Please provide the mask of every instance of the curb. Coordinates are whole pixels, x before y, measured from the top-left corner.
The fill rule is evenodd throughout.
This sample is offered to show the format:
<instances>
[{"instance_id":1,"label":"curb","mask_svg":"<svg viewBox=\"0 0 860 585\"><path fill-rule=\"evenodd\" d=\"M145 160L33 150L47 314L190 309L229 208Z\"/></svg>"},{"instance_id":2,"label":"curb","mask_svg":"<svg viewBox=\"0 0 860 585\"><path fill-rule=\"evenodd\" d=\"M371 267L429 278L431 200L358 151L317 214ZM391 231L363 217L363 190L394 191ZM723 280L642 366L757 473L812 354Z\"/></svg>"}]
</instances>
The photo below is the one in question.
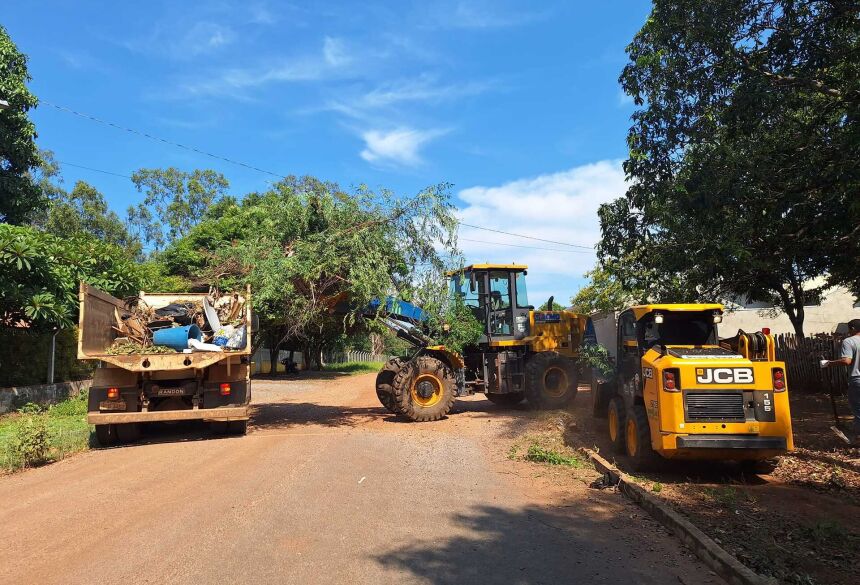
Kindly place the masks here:
<instances>
[{"instance_id":1,"label":"curb","mask_svg":"<svg viewBox=\"0 0 860 585\"><path fill-rule=\"evenodd\" d=\"M662 524L669 529L710 568L732 585L777 585L777 580L759 575L743 564L666 503L661 500L630 480L628 476L590 449L582 449L592 462L597 470L610 480L609 485L617 485L620 491L629 499L636 503Z\"/></svg>"}]
</instances>

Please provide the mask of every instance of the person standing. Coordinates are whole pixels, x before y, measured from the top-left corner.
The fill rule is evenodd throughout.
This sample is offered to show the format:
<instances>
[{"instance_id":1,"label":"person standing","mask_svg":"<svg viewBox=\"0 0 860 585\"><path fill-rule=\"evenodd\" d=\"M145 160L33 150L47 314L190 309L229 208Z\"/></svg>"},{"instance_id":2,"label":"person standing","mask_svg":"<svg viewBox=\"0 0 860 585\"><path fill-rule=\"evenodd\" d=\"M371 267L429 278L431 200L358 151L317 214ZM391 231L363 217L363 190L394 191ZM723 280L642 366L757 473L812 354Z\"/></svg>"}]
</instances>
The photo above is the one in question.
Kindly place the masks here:
<instances>
[{"instance_id":1,"label":"person standing","mask_svg":"<svg viewBox=\"0 0 860 585\"><path fill-rule=\"evenodd\" d=\"M834 360L821 360L821 368L841 366L847 366L848 386L848 400L854 417L853 422L853 446L860 446L860 319L854 319L848 322L849 336L841 343L841 357Z\"/></svg>"}]
</instances>

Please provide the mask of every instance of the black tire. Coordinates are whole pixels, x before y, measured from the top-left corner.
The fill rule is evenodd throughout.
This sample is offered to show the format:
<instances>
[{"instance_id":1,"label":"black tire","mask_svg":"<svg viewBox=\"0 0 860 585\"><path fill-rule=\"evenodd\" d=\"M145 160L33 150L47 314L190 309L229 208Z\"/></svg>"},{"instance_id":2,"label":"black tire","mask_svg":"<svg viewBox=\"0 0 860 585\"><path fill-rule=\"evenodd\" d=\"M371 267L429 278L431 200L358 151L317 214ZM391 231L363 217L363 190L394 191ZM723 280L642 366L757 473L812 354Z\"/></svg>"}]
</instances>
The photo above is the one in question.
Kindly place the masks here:
<instances>
[{"instance_id":1,"label":"black tire","mask_svg":"<svg viewBox=\"0 0 860 585\"><path fill-rule=\"evenodd\" d=\"M115 446L118 442L118 437L116 425L110 424L104 425L95 425L95 432L96 440L99 446L106 447Z\"/></svg>"},{"instance_id":2,"label":"black tire","mask_svg":"<svg viewBox=\"0 0 860 585\"><path fill-rule=\"evenodd\" d=\"M561 408L569 404L576 397L578 382L578 370L574 361L555 352L542 352L533 355L526 364L526 383L525 396L531 406L540 409L548 409Z\"/></svg>"},{"instance_id":3,"label":"black tire","mask_svg":"<svg viewBox=\"0 0 860 585\"><path fill-rule=\"evenodd\" d=\"M128 423L124 424L120 424L116 425L116 433L119 443L132 443L139 440L141 432L139 423Z\"/></svg>"},{"instance_id":4,"label":"black tire","mask_svg":"<svg viewBox=\"0 0 860 585\"><path fill-rule=\"evenodd\" d=\"M210 431L214 434L219 435L223 435L229 432L229 428L230 423L226 421L212 421L208 423Z\"/></svg>"},{"instance_id":5,"label":"black tire","mask_svg":"<svg viewBox=\"0 0 860 585\"><path fill-rule=\"evenodd\" d=\"M425 422L438 420L446 416L451 409L456 397L454 372L449 366L440 360L431 356L424 355L405 363L395 376L392 386L397 413L413 421Z\"/></svg>"},{"instance_id":6,"label":"black tire","mask_svg":"<svg viewBox=\"0 0 860 585\"><path fill-rule=\"evenodd\" d=\"M243 420L239 421L229 421L227 431L229 435L244 436L247 432L247 428L248 420Z\"/></svg>"},{"instance_id":7,"label":"black tire","mask_svg":"<svg viewBox=\"0 0 860 585\"><path fill-rule=\"evenodd\" d=\"M621 454L625 452L625 442L626 412L623 400L617 396L610 400L607 407L608 431L609 439L612 445L613 452Z\"/></svg>"},{"instance_id":8,"label":"black tire","mask_svg":"<svg viewBox=\"0 0 860 585\"><path fill-rule=\"evenodd\" d=\"M592 409L593 418L606 418L608 413L608 406L611 395L611 387L609 383L600 380L596 373L592 372L590 385Z\"/></svg>"},{"instance_id":9,"label":"black tire","mask_svg":"<svg viewBox=\"0 0 860 585\"><path fill-rule=\"evenodd\" d=\"M403 359L398 357L392 359L385 363L383 367L378 374L376 380L376 391L378 399L385 409L392 413L397 413L392 384L396 375L402 368L405 362Z\"/></svg>"},{"instance_id":10,"label":"black tire","mask_svg":"<svg viewBox=\"0 0 860 585\"><path fill-rule=\"evenodd\" d=\"M637 404L628 410L625 428L625 451L630 460L630 466L635 471L641 471L652 469L655 465L657 456L652 448L650 428L645 407Z\"/></svg>"},{"instance_id":11,"label":"black tire","mask_svg":"<svg viewBox=\"0 0 860 585\"><path fill-rule=\"evenodd\" d=\"M746 460L740 462L742 472L745 474L756 475L769 475L773 473L777 467L779 463L777 459L768 459L766 460Z\"/></svg>"},{"instance_id":12,"label":"black tire","mask_svg":"<svg viewBox=\"0 0 860 585\"><path fill-rule=\"evenodd\" d=\"M522 392L511 392L503 394L495 393L487 393L485 395L488 400L496 405L504 407L512 407L521 403L525 398L525 394Z\"/></svg>"}]
</instances>

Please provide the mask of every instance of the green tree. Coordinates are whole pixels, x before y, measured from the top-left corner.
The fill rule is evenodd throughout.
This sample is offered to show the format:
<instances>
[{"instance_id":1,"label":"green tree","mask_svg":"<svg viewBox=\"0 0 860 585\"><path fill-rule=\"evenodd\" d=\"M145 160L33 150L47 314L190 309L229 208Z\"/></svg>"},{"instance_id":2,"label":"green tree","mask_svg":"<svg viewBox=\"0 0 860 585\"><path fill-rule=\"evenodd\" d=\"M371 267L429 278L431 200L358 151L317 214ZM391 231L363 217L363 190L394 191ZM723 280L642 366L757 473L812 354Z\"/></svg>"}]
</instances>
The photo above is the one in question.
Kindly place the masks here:
<instances>
[{"instance_id":1,"label":"green tree","mask_svg":"<svg viewBox=\"0 0 860 585\"><path fill-rule=\"evenodd\" d=\"M740 0L718 3L657 0L648 20L628 48L629 61L620 83L638 106L628 137L630 155L624 166L632 185L624 198L601 207L600 214L603 235L599 248L601 265L628 290L641 290L653 300L687 300L740 297L771 301L787 313L798 334L803 333L804 305L818 301L825 289L814 278L829 275L828 284L858 285L854 260L860 252L860 206L858 201L860 146L857 121L860 98L860 12L856 1Z\"/></svg>"},{"instance_id":2,"label":"green tree","mask_svg":"<svg viewBox=\"0 0 860 585\"><path fill-rule=\"evenodd\" d=\"M633 291L628 288L614 275L612 270L599 265L584 275L589 279L589 283L582 287L570 300L572 306L575 311L586 314L597 313L609 313L622 310L638 302L646 301L642 291Z\"/></svg>"},{"instance_id":3,"label":"green tree","mask_svg":"<svg viewBox=\"0 0 860 585\"><path fill-rule=\"evenodd\" d=\"M363 186L350 194L336 185L310 177L291 178L277 183L264 193L251 193L238 202L228 198L211 206L204 216L185 236L176 240L155 257L174 273L181 274L194 283L215 283L228 290L251 282L253 304L261 323L260 336L274 352L280 347L301 350L314 367L319 365L321 354L344 333L354 333L370 300L391 295L409 295L415 288L413 273L416 266L429 264L442 271L444 250L453 250L456 227L447 184L427 189L408 199L399 199L387 191L375 193Z\"/></svg>"},{"instance_id":4,"label":"green tree","mask_svg":"<svg viewBox=\"0 0 860 585\"><path fill-rule=\"evenodd\" d=\"M229 187L228 181L222 174L212 170L195 170L190 173L172 167L165 169L141 169L132 174L132 180L138 190L145 194L144 201L136 206L128 207L128 221L138 239L153 246L157 250L185 234L202 219L208 207L224 195Z\"/></svg>"},{"instance_id":5,"label":"green tree","mask_svg":"<svg viewBox=\"0 0 860 585\"><path fill-rule=\"evenodd\" d=\"M37 99L25 85L31 80L27 66L27 57L19 51L4 27L0 24L0 99L9 103L8 108L0 109L0 221L13 224L21 224L27 222L33 212L44 206L45 201L39 189L30 176L30 172L38 166L40 161L35 143L36 133L34 126L27 113L38 104Z\"/></svg>"},{"instance_id":6,"label":"green tree","mask_svg":"<svg viewBox=\"0 0 860 585\"><path fill-rule=\"evenodd\" d=\"M32 227L0 224L0 326L14 326L25 324L37 329L66 328L76 323L78 312L77 292L80 281L84 281L120 298L136 293L144 284L142 272L119 248L89 235L80 233L61 238Z\"/></svg>"}]
</instances>

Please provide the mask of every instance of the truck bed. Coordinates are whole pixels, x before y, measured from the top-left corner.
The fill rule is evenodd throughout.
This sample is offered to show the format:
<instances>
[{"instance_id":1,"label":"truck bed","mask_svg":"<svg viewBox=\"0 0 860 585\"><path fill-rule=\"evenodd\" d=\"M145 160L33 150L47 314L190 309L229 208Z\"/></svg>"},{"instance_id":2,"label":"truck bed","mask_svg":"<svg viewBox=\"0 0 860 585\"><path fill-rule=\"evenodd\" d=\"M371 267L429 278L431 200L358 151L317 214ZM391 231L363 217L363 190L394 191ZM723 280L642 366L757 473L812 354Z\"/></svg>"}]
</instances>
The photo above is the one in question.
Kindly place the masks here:
<instances>
[{"instance_id":1,"label":"truck bed","mask_svg":"<svg viewBox=\"0 0 860 585\"><path fill-rule=\"evenodd\" d=\"M102 361L126 370L136 372L185 370L186 369L202 369L237 356L249 356L251 352L251 317L250 288L245 292L245 321L247 333L245 348L220 352L204 352L164 354L111 355L105 352L117 336L112 327L115 323L114 310L125 311L124 302L86 283L81 283L79 294L80 308L78 342L78 359ZM201 300L208 295L201 293L149 293L141 292L140 297L153 308L161 308L174 301L191 300Z\"/></svg>"}]
</instances>

